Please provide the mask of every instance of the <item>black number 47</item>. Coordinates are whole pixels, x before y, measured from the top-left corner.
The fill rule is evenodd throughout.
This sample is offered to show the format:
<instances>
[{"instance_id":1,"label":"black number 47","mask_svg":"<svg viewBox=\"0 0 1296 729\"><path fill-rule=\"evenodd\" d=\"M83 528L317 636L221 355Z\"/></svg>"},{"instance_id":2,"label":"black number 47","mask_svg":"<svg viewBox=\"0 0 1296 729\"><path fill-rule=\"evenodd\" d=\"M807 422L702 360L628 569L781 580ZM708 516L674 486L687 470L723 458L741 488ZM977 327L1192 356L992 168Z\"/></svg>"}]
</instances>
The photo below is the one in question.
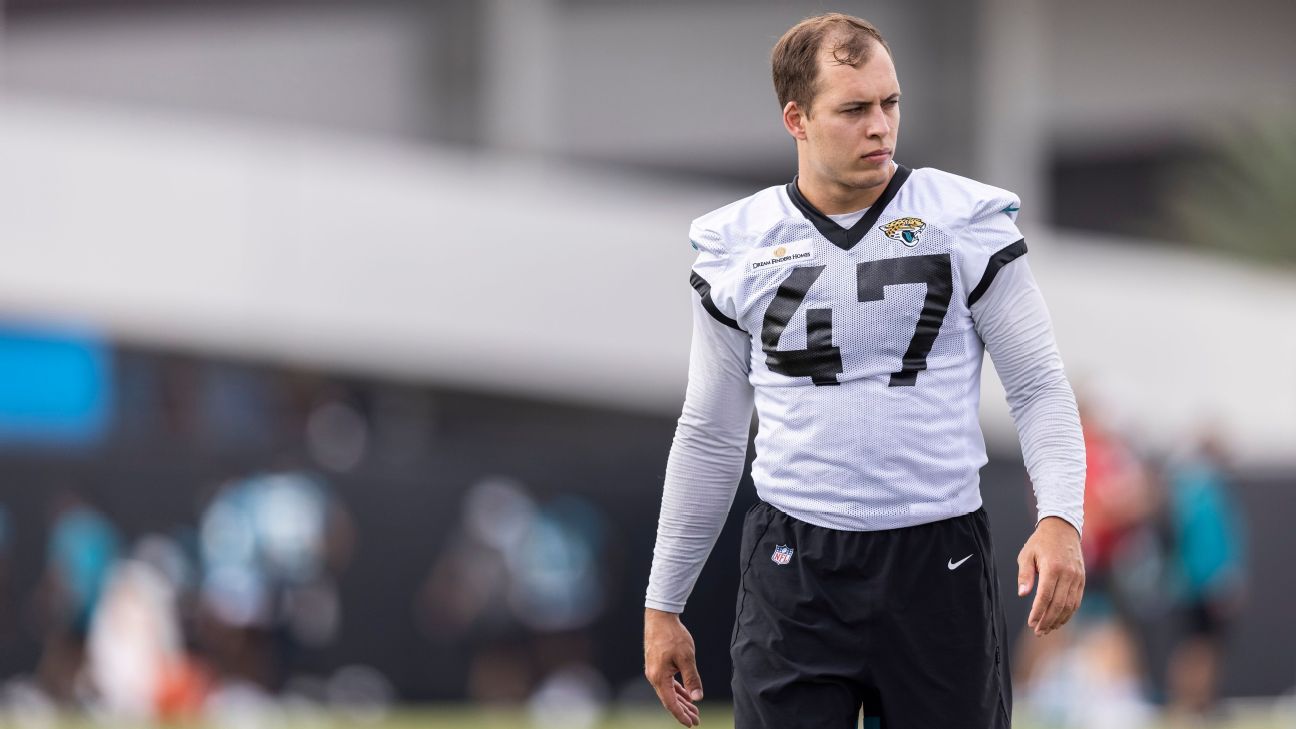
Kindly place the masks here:
<instances>
[{"instance_id":1,"label":"black number 47","mask_svg":"<svg viewBox=\"0 0 1296 729\"><path fill-rule=\"evenodd\" d=\"M946 314L953 289L950 255L946 253L875 260L857 263L857 289L859 303L884 300L884 288L890 285L925 283L927 288L924 304L909 345L903 356L901 369L891 374L889 386L915 386L918 372L926 369L926 362ZM810 376L814 385L838 385L836 375L843 371L841 350L832 343L832 308L806 309L807 348L798 350L779 350L778 345L784 329L826 266L797 267L780 286L765 313L761 334L763 349L767 356L767 366L771 371L790 376Z\"/></svg>"}]
</instances>

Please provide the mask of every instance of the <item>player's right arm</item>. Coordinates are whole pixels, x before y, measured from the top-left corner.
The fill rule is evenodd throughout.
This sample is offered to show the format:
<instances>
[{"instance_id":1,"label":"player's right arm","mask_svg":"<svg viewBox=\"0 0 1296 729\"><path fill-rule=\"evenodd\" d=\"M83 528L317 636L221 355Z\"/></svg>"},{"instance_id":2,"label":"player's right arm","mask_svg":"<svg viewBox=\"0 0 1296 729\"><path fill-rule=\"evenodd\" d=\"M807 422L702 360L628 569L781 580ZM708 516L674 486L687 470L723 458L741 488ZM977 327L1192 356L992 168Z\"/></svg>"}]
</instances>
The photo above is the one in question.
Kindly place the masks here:
<instances>
[{"instance_id":1,"label":"player's right arm","mask_svg":"<svg viewBox=\"0 0 1296 729\"><path fill-rule=\"evenodd\" d=\"M684 605L728 515L745 462L753 405L753 389L748 380L751 340L727 311L725 302L711 295L711 283L723 275L724 260L703 244L692 278L693 329L687 392L668 458L651 573L645 603L644 655L645 673L665 708L685 727L699 724L698 710L694 702L702 698L702 685L697 671L693 639L680 620Z\"/></svg>"}]
</instances>

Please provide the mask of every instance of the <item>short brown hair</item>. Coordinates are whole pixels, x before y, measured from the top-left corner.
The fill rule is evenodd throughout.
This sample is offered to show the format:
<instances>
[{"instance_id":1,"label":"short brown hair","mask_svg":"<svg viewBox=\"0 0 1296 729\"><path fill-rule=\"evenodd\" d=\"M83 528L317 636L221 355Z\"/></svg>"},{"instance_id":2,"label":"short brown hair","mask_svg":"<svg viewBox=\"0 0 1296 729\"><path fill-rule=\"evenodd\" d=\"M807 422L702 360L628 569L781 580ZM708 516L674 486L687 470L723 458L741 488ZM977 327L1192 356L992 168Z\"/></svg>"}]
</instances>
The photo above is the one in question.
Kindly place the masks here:
<instances>
[{"instance_id":1,"label":"short brown hair","mask_svg":"<svg viewBox=\"0 0 1296 729\"><path fill-rule=\"evenodd\" d=\"M806 115L817 92L818 55L826 39L830 39L833 58L839 64L857 66L869 59L873 42L879 43L890 55L889 46L876 27L865 19L840 13L827 13L803 19L787 31L775 45L771 56L773 81L780 108L785 108L789 101L795 101Z\"/></svg>"}]
</instances>

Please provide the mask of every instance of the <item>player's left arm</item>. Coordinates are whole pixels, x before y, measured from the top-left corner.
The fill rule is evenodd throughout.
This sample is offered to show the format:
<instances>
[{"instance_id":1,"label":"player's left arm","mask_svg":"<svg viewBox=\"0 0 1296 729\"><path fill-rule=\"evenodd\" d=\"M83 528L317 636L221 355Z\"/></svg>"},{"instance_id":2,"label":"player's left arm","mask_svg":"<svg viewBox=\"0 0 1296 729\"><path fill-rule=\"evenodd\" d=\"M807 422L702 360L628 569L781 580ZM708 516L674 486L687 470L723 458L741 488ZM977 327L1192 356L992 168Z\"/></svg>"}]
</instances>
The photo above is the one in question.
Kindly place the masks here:
<instances>
[{"instance_id":1,"label":"player's left arm","mask_svg":"<svg viewBox=\"0 0 1296 729\"><path fill-rule=\"evenodd\" d=\"M1056 346L1049 314L1028 263L1025 242L1008 214L995 213L971 224L968 233L983 246L989 244L987 264L970 296L973 321L1003 384L1037 501L1038 513L1036 528L1019 553L1018 596L1029 595L1038 575L1038 587L1027 622L1039 636L1048 633L1067 622L1081 603L1086 579L1080 543L1083 527L1083 499L1086 463L1083 438L1076 402Z\"/></svg>"}]
</instances>

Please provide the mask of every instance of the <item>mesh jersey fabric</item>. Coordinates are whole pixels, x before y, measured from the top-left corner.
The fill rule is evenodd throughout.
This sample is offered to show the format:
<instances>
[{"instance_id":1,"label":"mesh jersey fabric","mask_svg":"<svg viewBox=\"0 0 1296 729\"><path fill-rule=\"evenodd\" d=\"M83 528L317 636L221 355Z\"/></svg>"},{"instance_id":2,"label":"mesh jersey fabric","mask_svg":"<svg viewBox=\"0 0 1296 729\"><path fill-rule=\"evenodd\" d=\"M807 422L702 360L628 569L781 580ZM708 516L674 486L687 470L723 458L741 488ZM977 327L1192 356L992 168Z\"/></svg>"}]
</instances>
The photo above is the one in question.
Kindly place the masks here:
<instances>
[{"instance_id":1,"label":"mesh jersey fabric","mask_svg":"<svg viewBox=\"0 0 1296 729\"><path fill-rule=\"evenodd\" d=\"M699 254L691 272L696 296L689 388L668 465L648 603L660 609L680 609L723 522L741 471L752 402L759 417L752 477L760 499L805 522L836 529L868 530L904 527L968 513L981 506L978 472L987 459L977 417L982 351L1002 349L1013 382L1001 371L1024 447L1042 517L1056 514L1082 529L1083 449L1074 402L1053 342L1047 314L1024 259L1024 242L1013 221L1020 202L1012 193L938 170L897 168L895 195L858 214L853 244L806 206L793 186L772 187L695 220L689 235ZM1022 431L1061 430L1061 435Z\"/></svg>"}]
</instances>

